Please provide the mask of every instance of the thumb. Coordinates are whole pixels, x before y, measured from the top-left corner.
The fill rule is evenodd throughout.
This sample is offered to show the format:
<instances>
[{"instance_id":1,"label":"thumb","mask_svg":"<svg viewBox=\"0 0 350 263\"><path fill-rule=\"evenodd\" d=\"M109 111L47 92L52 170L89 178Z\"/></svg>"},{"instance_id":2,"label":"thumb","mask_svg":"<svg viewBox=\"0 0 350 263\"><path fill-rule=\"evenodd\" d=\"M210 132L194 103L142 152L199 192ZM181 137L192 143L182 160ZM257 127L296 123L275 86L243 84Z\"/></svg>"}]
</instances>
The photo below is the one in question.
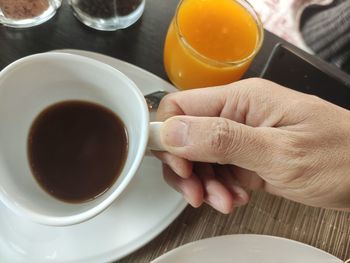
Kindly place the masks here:
<instances>
[{"instance_id":1,"label":"thumb","mask_svg":"<svg viewBox=\"0 0 350 263\"><path fill-rule=\"evenodd\" d=\"M164 122L160 131L161 141L167 151L177 156L193 161L226 164L233 164L249 170L257 171L269 164L273 160L277 147L274 129L263 127L251 127L225 118L217 117L203 117L181 116L176 116L168 119Z\"/></svg>"}]
</instances>

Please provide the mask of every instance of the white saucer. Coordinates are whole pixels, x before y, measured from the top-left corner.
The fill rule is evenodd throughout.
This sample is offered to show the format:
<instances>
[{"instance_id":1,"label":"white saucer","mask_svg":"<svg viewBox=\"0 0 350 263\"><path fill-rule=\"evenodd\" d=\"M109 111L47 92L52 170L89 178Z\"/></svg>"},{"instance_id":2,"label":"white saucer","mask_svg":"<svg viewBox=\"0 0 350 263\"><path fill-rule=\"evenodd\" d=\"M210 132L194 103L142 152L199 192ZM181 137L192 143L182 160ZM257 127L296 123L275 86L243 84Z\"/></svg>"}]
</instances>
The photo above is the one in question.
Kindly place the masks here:
<instances>
[{"instance_id":1,"label":"white saucer","mask_svg":"<svg viewBox=\"0 0 350 263\"><path fill-rule=\"evenodd\" d=\"M182 212L186 205L185 201L163 181L160 162L152 157L145 157L137 175L123 195L109 208L104 212L90 221L77 225L66 227L52 227L35 224L27 221L13 214L0 203L0 262L6 262L92 262L105 262L119 259L134 251L151 240L163 230ZM145 94L160 90L174 91L176 89L165 81L152 74L132 65L116 59L95 53L75 50L62 50L58 51L87 56L101 61L113 66L131 78Z\"/></svg>"},{"instance_id":2,"label":"white saucer","mask_svg":"<svg viewBox=\"0 0 350 263\"><path fill-rule=\"evenodd\" d=\"M245 263L270 263L274 262L293 263L342 263L341 260L323 251L302 243L287 239L271 236L243 234L245 235L230 235L211 238L190 243L175 249L152 261L152 263L205 263L230 263L234 262Z\"/></svg>"}]
</instances>

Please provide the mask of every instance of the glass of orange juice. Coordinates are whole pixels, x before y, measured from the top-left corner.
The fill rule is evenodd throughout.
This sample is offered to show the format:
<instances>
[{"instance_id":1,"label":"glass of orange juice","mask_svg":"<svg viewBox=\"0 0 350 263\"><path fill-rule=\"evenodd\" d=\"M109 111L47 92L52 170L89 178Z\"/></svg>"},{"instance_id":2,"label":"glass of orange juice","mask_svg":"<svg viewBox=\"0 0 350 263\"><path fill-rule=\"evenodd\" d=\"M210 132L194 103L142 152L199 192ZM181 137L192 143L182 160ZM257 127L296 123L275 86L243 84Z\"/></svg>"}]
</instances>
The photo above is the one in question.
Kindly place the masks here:
<instances>
[{"instance_id":1,"label":"glass of orange juice","mask_svg":"<svg viewBox=\"0 0 350 263\"><path fill-rule=\"evenodd\" d=\"M165 42L164 53L164 66L170 80L178 89L187 89L221 85L229 83L240 79L247 69L262 45L263 39L263 28L258 16L250 4L244 0L181 0L178 6L174 17L169 27Z\"/></svg>"}]
</instances>

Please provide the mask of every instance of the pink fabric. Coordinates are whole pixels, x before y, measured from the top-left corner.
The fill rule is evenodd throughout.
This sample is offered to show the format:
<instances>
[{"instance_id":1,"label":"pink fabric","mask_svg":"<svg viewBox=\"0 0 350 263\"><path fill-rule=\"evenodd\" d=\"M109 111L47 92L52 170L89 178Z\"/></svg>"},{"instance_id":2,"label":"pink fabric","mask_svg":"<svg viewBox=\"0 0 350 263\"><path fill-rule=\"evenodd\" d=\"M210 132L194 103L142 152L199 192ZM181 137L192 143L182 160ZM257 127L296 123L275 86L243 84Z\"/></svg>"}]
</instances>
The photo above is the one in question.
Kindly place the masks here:
<instances>
[{"instance_id":1,"label":"pink fabric","mask_svg":"<svg viewBox=\"0 0 350 263\"><path fill-rule=\"evenodd\" d=\"M247 0L252 5L259 15L264 26L264 28L270 31L289 42L305 50L310 52L310 50L303 41L299 28L300 17L304 8L308 6L313 4L324 5L330 4L333 0Z\"/></svg>"}]
</instances>

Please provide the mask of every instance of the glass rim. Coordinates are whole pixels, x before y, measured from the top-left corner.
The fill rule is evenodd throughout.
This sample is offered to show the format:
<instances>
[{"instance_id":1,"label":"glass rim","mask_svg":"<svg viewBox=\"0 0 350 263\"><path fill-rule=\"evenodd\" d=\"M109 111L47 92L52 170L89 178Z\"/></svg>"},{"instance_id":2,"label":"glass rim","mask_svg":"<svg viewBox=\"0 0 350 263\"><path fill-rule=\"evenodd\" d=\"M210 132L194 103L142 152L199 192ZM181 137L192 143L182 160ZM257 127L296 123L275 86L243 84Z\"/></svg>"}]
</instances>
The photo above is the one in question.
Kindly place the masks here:
<instances>
[{"instance_id":1,"label":"glass rim","mask_svg":"<svg viewBox=\"0 0 350 263\"><path fill-rule=\"evenodd\" d=\"M178 22L178 14L180 9L182 5L186 0L180 0L179 4L178 4L175 12L174 23L175 31L179 38L181 43L192 53L201 60L203 60L209 64L226 67L230 67L240 65L248 61L254 57L258 52L262 45L264 37L264 31L262 23L259 16L256 12L251 4L246 0L230 0L236 2L240 5L251 15L254 20L258 30L258 38L255 45L254 49L248 56L244 58L239 60L229 61L222 61L213 59L208 57L204 55L198 51L189 43L181 32Z\"/></svg>"}]
</instances>

